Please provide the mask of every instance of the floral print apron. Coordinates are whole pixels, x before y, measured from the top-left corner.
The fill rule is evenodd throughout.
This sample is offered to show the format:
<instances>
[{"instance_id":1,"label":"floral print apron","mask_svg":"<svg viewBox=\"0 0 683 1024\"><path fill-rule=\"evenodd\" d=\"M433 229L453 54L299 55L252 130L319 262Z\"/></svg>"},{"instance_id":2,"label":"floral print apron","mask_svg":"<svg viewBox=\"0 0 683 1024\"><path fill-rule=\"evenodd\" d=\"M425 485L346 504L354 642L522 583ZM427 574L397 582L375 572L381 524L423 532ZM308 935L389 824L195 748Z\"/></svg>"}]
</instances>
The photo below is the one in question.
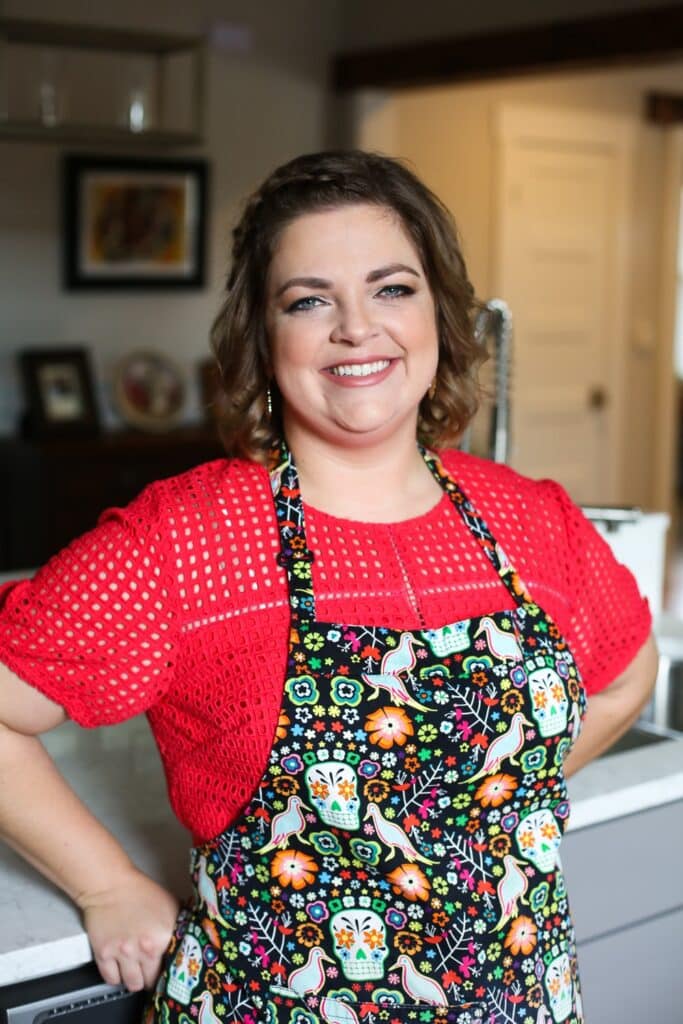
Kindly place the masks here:
<instances>
[{"instance_id":1,"label":"floral print apron","mask_svg":"<svg viewBox=\"0 0 683 1024\"><path fill-rule=\"evenodd\" d=\"M193 900L181 912L147 1016L164 1024L379 1024L535 1024L583 1022L572 925L558 851L570 810L562 766L585 712L585 695L574 660L556 625L533 601L499 544L433 452L420 451L511 595L509 610L414 631L317 621L302 503L293 458L282 444L271 476L291 605L289 653L280 718L266 771L249 805L222 834L192 850Z\"/></svg>"}]
</instances>

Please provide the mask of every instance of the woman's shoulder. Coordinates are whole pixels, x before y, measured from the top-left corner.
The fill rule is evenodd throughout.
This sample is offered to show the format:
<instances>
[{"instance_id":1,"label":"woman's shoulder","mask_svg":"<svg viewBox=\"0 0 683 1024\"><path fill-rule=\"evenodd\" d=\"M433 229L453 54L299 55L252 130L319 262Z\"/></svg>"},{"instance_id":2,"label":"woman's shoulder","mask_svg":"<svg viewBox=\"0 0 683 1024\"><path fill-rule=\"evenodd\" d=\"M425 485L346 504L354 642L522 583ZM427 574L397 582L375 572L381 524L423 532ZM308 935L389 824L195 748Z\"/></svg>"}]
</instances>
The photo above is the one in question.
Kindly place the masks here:
<instances>
[{"instance_id":1,"label":"woman's shoulder","mask_svg":"<svg viewBox=\"0 0 683 1024\"><path fill-rule=\"evenodd\" d=\"M113 515L126 517L141 527L164 523L187 527L194 523L206 523L219 517L224 521L263 507L263 500L269 496L269 479L265 467L252 461L233 457L223 457L198 464L183 472L167 477L160 478L149 484L125 507L107 509L103 514L103 518Z\"/></svg>"},{"instance_id":2,"label":"woman's shoulder","mask_svg":"<svg viewBox=\"0 0 683 1024\"><path fill-rule=\"evenodd\" d=\"M472 490L471 497L499 496L504 499L513 497L520 499L542 501L551 498L555 501L559 494L567 495L561 485L555 481L547 478L534 478L523 474L506 464L498 462L457 449L439 449L437 453L442 464L469 496Z\"/></svg>"}]
</instances>

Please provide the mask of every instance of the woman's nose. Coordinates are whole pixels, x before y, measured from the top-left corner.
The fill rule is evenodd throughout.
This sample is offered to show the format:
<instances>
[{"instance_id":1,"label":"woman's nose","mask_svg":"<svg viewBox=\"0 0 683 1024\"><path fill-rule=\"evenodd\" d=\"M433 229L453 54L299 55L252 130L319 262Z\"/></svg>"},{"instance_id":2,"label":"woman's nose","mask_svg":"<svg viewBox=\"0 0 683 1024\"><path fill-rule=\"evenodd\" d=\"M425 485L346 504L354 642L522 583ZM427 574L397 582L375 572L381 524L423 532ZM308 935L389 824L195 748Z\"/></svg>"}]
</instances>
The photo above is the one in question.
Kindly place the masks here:
<instances>
[{"instance_id":1,"label":"woman's nose","mask_svg":"<svg viewBox=\"0 0 683 1024\"><path fill-rule=\"evenodd\" d=\"M377 328L365 307L361 303L339 308L338 317L330 336L332 341L357 345L361 344L376 333Z\"/></svg>"}]
</instances>

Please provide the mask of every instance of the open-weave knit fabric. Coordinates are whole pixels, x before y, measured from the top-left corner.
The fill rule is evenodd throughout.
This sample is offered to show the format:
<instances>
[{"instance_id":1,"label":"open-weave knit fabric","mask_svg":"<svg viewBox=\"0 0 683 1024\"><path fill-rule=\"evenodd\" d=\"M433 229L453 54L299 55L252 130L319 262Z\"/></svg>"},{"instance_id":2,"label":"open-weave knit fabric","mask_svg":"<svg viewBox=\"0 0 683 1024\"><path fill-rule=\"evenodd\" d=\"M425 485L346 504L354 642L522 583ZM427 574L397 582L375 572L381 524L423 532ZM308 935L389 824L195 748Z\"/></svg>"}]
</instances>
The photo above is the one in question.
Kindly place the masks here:
<instances>
[{"instance_id":1,"label":"open-weave knit fabric","mask_svg":"<svg viewBox=\"0 0 683 1024\"><path fill-rule=\"evenodd\" d=\"M267 471L247 461L222 459L151 485L125 509L107 509L96 527L55 556L29 581L9 584L0 590L0 662L65 708L70 717L85 726L112 724L146 710L163 760L174 810L198 841L220 833L250 797L262 775L276 728L285 670L289 616L285 571L276 563L279 542ZM526 479L507 467L451 450L441 456L520 573L535 600L555 619L572 649L590 694L605 686L626 667L649 634L650 614L633 578L557 483ZM481 549L445 496L425 515L391 525L342 520L305 505L308 542L316 554L313 576L319 620L410 630L436 626L509 608L510 598ZM360 660L372 638L350 628L347 641Z\"/></svg>"}]
</instances>

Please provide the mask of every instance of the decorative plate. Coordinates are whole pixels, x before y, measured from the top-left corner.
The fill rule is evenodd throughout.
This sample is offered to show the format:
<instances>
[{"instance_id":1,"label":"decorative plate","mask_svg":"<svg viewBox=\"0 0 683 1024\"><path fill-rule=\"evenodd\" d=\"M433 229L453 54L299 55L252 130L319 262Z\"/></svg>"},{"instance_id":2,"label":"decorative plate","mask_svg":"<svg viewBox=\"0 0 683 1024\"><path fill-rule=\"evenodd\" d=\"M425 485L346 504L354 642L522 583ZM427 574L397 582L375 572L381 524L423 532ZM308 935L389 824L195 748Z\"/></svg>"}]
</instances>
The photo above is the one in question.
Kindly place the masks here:
<instances>
[{"instance_id":1,"label":"decorative plate","mask_svg":"<svg viewBox=\"0 0 683 1024\"><path fill-rule=\"evenodd\" d=\"M180 418L185 404L186 390L184 376L180 367L166 355L156 351L135 351L126 355L117 365L114 375L114 398L117 410L126 424L153 432L163 432L175 426Z\"/></svg>"}]
</instances>

